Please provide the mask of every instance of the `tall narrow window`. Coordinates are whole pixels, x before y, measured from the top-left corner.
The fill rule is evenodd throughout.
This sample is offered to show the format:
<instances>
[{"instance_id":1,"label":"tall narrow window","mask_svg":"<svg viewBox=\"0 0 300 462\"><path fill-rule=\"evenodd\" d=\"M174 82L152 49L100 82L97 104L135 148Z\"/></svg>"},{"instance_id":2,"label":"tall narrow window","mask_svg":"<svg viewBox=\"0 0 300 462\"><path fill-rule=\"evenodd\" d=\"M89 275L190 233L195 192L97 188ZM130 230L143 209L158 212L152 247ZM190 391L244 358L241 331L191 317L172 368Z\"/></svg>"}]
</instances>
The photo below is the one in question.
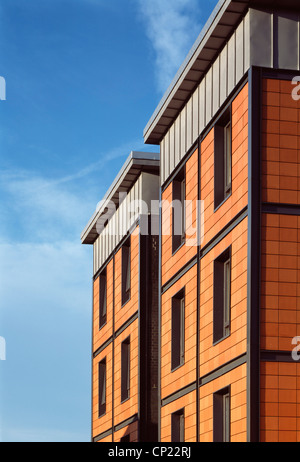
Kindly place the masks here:
<instances>
[{"instance_id":1,"label":"tall narrow window","mask_svg":"<svg viewBox=\"0 0 300 462\"><path fill-rule=\"evenodd\" d=\"M106 413L106 359L105 359L100 362L99 363L99 368L98 372L99 376L99 398L98 396L99 402L99 417L100 417Z\"/></svg>"},{"instance_id":2,"label":"tall narrow window","mask_svg":"<svg viewBox=\"0 0 300 462\"><path fill-rule=\"evenodd\" d=\"M227 387L213 394L213 436L214 442L230 442L230 387Z\"/></svg>"},{"instance_id":3,"label":"tall narrow window","mask_svg":"<svg viewBox=\"0 0 300 462\"><path fill-rule=\"evenodd\" d=\"M182 290L172 298L172 332L171 365L172 370L184 364L184 349L185 337L184 333L185 329L185 303L184 290Z\"/></svg>"},{"instance_id":4,"label":"tall narrow window","mask_svg":"<svg viewBox=\"0 0 300 462\"><path fill-rule=\"evenodd\" d=\"M214 283L213 316L213 339L215 343L230 334L230 321L231 299L231 248L227 248L214 262Z\"/></svg>"},{"instance_id":5,"label":"tall narrow window","mask_svg":"<svg viewBox=\"0 0 300 462\"><path fill-rule=\"evenodd\" d=\"M171 442L184 442L184 409L181 409L171 415Z\"/></svg>"},{"instance_id":6,"label":"tall narrow window","mask_svg":"<svg viewBox=\"0 0 300 462\"><path fill-rule=\"evenodd\" d=\"M121 402L122 402L129 398L130 390L130 339L129 337L124 341L122 342L121 347Z\"/></svg>"},{"instance_id":7,"label":"tall narrow window","mask_svg":"<svg viewBox=\"0 0 300 462\"><path fill-rule=\"evenodd\" d=\"M130 241L130 237L129 237L122 247L122 305L126 303L130 298L131 276L131 268Z\"/></svg>"},{"instance_id":8,"label":"tall narrow window","mask_svg":"<svg viewBox=\"0 0 300 462\"><path fill-rule=\"evenodd\" d=\"M215 195L214 199L216 208L230 195L232 186L232 148L231 117L230 110L227 110L217 122L214 128L214 152L215 150L214 162Z\"/></svg>"},{"instance_id":9,"label":"tall narrow window","mask_svg":"<svg viewBox=\"0 0 300 462\"><path fill-rule=\"evenodd\" d=\"M103 327L106 323L107 317L107 274L106 269L100 274L99 281L99 328Z\"/></svg>"},{"instance_id":10,"label":"tall narrow window","mask_svg":"<svg viewBox=\"0 0 300 462\"><path fill-rule=\"evenodd\" d=\"M173 191L172 204L172 248L173 254L181 245L185 239L185 198L186 194L185 179L185 169L183 168L175 178L172 184Z\"/></svg>"},{"instance_id":11,"label":"tall narrow window","mask_svg":"<svg viewBox=\"0 0 300 462\"><path fill-rule=\"evenodd\" d=\"M124 443L126 442L130 442L130 434L126 434L128 435L123 435L125 436L121 437L120 441L121 443L124 442Z\"/></svg>"}]
</instances>

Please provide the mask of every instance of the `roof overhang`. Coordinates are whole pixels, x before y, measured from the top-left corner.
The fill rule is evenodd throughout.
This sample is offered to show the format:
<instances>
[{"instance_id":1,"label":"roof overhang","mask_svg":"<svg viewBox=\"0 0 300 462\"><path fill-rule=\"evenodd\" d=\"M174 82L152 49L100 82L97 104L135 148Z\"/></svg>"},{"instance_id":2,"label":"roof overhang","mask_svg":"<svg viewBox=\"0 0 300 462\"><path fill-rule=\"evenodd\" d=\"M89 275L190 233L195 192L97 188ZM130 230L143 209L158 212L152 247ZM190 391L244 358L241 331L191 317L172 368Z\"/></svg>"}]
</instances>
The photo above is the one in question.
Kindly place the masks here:
<instances>
[{"instance_id":1,"label":"roof overhang","mask_svg":"<svg viewBox=\"0 0 300 462\"><path fill-rule=\"evenodd\" d=\"M144 130L144 142L147 144L159 144L168 130L207 72L231 36L250 7L258 8L277 9L287 9L299 10L299 0L220 0L216 6L207 22L174 78Z\"/></svg>"},{"instance_id":2,"label":"roof overhang","mask_svg":"<svg viewBox=\"0 0 300 462\"><path fill-rule=\"evenodd\" d=\"M120 197L121 193L127 193L131 188L138 178L141 172L145 172L159 174L160 158L160 153L151 153L132 151L118 174L102 200L98 205L95 212L86 226L81 235L81 240L82 244L93 244L99 235L96 228L97 221L105 216L105 220L109 219L110 209L112 214L119 205ZM114 208L112 210L109 206L110 202L114 204Z\"/></svg>"}]
</instances>

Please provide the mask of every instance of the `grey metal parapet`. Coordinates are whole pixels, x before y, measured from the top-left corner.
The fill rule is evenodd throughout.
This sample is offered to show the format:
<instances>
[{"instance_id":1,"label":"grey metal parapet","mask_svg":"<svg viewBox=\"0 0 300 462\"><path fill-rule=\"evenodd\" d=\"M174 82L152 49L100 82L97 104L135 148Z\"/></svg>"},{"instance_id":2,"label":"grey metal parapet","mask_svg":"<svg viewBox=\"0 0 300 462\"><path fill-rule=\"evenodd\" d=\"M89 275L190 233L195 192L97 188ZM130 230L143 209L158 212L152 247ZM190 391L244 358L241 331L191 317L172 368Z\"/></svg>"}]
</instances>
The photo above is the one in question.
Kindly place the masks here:
<instances>
[{"instance_id":1,"label":"grey metal parapet","mask_svg":"<svg viewBox=\"0 0 300 462\"><path fill-rule=\"evenodd\" d=\"M119 204L119 192L128 192L142 171L143 172L154 173L159 174L160 160L160 154L155 152L151 153L150 152L132 151L129 155L115 179L107 191L100 204L84 229L81 234L81 240L83 244L93 244L98 235L96 228L96 222L101 216L105 212L108 202L113 201L117 208Z\"/></svg>"},{"instance_id":2,"label":"grey metal parapet","mask_svg":"<svg viewBox=\"0 0 300 462\"><path fill-rule=\"evenodd\" d=\"M299 4L299 0L220 0L216 6L207 22L175 76L172 82L157 107L144 130L144 140L146 144L159 144L170 127L199 84L203 79L249 9L250 8L258 9L263 9L271 14L276 11L293 12L297 14L300 10ZM250 57L250 65L255 65L256 56L254 54L252 63L252 57Z\"/></svg>"}]
</instances>

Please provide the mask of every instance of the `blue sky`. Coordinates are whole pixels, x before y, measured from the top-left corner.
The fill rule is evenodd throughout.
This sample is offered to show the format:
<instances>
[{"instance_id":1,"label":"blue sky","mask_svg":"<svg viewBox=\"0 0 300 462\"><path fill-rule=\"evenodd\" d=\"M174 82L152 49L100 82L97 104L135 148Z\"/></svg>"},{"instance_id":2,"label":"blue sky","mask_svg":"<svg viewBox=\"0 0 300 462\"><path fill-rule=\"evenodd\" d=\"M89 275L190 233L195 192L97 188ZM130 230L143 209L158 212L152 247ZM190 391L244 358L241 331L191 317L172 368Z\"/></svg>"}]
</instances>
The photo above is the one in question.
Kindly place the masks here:
<instances>
[{"instance_id":1,"label":"blue sky","mask_svg":"<svg viewBox=\"0 0 300 462\"><path fill-rule=\"evenodd\" d=\"M216 4L216 0L71 0L1 0L0 5L0 75L6 79L6 101L0 101L0 335L6 342L6 361L0 361L0 441L90 441L91 329L92 247L81 245L79 235L131 150L158 151L158 147L143 145L143 130L164 93Z\"/></svg>"}]
</instances>

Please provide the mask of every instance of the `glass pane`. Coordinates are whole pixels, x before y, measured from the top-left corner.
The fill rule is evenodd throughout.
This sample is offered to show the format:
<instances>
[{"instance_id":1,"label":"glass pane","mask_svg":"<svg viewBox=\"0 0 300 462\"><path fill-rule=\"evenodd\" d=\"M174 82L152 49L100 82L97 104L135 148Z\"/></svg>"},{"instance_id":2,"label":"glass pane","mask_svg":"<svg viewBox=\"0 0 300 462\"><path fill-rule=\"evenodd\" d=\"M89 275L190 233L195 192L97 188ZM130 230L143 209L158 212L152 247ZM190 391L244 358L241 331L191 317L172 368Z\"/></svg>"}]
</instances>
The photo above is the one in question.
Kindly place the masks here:
<instances>
[{"instance_id":1,"label":"glass pane","mask_svg":"<svg viewBox=\"0 0 300 462\"><path fill-rule=\"evenodd\" d=\"M231 280L230 271L230 260L227 260L224 264L224 326L226 330L229 326L230 312L230 278Z\"/></svg>"},{"instance_id":2,"label":"glass pane","mask_svg":"<svg viewBox=\"0 0 300 462\"><path fill-rule=\"evenodd\" d=\"M223 441L226 442L230 442L230 400L229 393L227 393L227 394L223 396L223 419L224 417L223 426Z\"/></svg>"},{"instance_id":3,"label":"glass pane","mask_svg":"<svg viewBox=\"0 0 300 462\"><path fill-rule=\"evenodd\" d=\"M181 234L183 239L184 239L185 233L185 183L184 179L181 183L181 203L182 209L181 228Z\"/></svg>"},{"instance_id":4,"label":"glass pane","mask_svg":"<svg viewBox=\"0 0 300 462\"><path fill-rule=\"evenodd\" d=\"M224 149L225 159L224 163L225 169L225 193L226 191L227 193L231 186L231 125L230 123L225 127L224 132Z\"/></svg>"},{"instance_id":5,"label":"glass pane","mask_svg":"<svg viewBox=\"0 0 300 462\"><path fill-rule=\"evenodd\" d=\"M126 278L126 284L125 289L127 293L130 289L130 249L128 246L127 251L127 261Z\"/></svg>"},{"instance_id":6,"label":"glass pane","mask_svg":"<svg viewBox=\"0 0 300 462\"><path fill-rule=\"evenodd\" d=\"M185 306L184 302L184 298L180 300L180 363L181 365L184 361L184 337L185 321L185 311L184 306Z\"/></svg>"}]
</instances>

